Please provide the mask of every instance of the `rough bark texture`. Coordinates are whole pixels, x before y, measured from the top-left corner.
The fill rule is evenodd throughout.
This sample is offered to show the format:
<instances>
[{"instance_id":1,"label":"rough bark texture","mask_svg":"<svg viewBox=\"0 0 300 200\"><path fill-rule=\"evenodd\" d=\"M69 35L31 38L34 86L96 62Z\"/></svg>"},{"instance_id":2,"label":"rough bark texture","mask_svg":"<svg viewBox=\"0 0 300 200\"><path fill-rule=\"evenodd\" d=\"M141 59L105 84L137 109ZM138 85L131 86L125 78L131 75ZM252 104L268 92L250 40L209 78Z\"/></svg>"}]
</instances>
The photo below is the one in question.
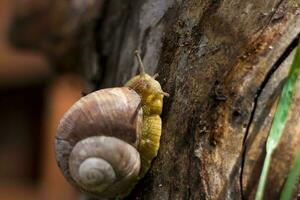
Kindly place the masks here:
<instances>
[{"instance_id":1,"label":"rough bark texture","mask_svg":"<svg viewBox=\"0 0 300 200\"><path fill-rule=\"evenodd\" d=\"M147 73L153 74L157 72L164 91L171 95L165 102L162 116L163 124L161 147L149 173L136 187L127 199L253 199L265 152L265 142L271 123L277 99L292 59L291 53L296 46L300 31L300 0L272 0L268 1L254 0L247 1L241 0L176 0L108 0L103 5L101 19L95 29L97 56L100 60L86 60L85 65L96 66L97 71L103 71L102 76L95 77L95 70L88 70L88 80L102 81L101 87L121 86L132 76L137 73L137 64L133 57L133 51L140 48ZM295 102L282 141L275 153L267 187L267 199L277 199L279 195L292 162L300 144L299 94L295 94ZM94 46L88 53L87 58L95 53Z\"/></svg>"},{"instance_id":2,"label":"rough bark texture","mask_svg":"<svg viewBox=\"0 0 300 200\"><path fill-rule=\"evenodd\" d=\"M266 84L276 70L296 46L295 40L300 30L299 1L232 1L160 1L112 1L106 4L103 20L98 36L103 66L105 70L103 87L121 85L137 72L137 66L132 57L133 49L141 49L147 73L160 73L159 81L171 97L165 101L163 116L163 132L159 154L149 174L136 188L128 199L253 199L264 153L265 138L257 139L260 145L259 149L255 148L249 139L245 145L249 130L263 122L254 117L260 108L265 113L259 116L265 120L269 105L279 93L286 73L280 73L272 87L273 92L271 96L262 97ZM270 177L270 186L267 195L274 198L279 195L290 165L285 164L282 171L273 166L271 171L275 170ZM293 150L284 149L292 162L296 149L295 140L289 139L285 145L289 146L293 140ZM249 162L252 148L257 151L255 155L259 155L254 162ZM266 135L269 129L265 128L262 132ZM284 162L278 155L277 162ZM257 171L253 180L253 170ZM264 97L266 102L259 103ZM250 135L255 138L257 132ZM264 107L258 108L261 103Z\"/></svg>"}]
</instances>

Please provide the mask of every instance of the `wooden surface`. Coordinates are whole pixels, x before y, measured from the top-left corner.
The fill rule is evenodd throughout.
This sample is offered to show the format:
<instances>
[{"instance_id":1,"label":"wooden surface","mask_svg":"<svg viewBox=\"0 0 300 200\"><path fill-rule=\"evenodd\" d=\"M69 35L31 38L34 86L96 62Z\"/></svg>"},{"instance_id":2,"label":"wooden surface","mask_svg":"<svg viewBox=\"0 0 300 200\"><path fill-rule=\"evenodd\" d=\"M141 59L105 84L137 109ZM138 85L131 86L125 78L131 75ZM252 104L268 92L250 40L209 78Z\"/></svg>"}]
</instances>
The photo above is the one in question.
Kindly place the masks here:
<instances>
[{"instance_id":1,"label":"wooden surface","mask_svg":"<svg viewBox=\"0 0 300 200\"><path fill-rule=\"evenodd\" d=\"M12 45L8 39L10 34L9 33L10 26L13 21L13 19L15 12L15 0L1 0L0 3L0 67L0 88L11 87L18 86L35 82L42 82L50 76L51 72L50 68L48 64L45 59L45 55L40 52L33 51L32 49L25 49L21 50L16 47Z\"/></svg>"},{"instance_id":2,"label":"wooden surface","mask_svg":"<svg viewBox=\"0 0 300 200\"><path fill-rule=\"evenodd\" d=\"M103 87L121 85L137 72L137 66L132 57L133 50L137 48L141 50L146 70L149 74L160 73L159 80L164 90L170 94L170 98L166 99L162 116L163 122L163 130L160 151L150 172L135 189L129 199L253 199L247 192L242 191L248 187L248 182L242 183L242 170L248 163L244 161L244 143L250 127L258 123L252 120L258 99L263 89L273 73L296 45L295 39L300 31L299 1L229 1L170 1L154 0L156 1L110 1L105 8L102 25L98 33L100 40L100 54L103 59L104 74ZM283 182L281 177L286 177L286 171L273 175L272 183L282 180L273 186L277 188L269 192L270 197L277 197ZM283 73L277 81L281 81L285 77ZM261 141L262 147L260 151L264 150L264 141ZM253 184L251 190L256 190ZM281 88L277 88L277 95Z\"/></svg>"},{"instance_id":3,"label":"wooden surface","mask_svg":"<svg viewBox=\"0 0 300 200\"><path fill-rule=\"evenodd\" d=\"M45 58L48 55L32 47L20 49L20 46L14 46L10 40L12 26L15 22L17 13L21 15L31 13L35 9L29 9L30 5L33 6L37 3L45 4L45 1L36 1L0 0L0 86L1 92L0 99L0 103L2 114L0 126L2 132L1 137L1 162L0 173L1 177L0 186L0 199L15 200L23 199L28 200L44 199L55 200L59 199L70 200L79 199L78 195L62 176L59 171L54 158L53 141L55 132L58 122L62 115L81 95L83 89L82 80L77 76L64 75L59 77L54 77L53 68ZM38 37L29 34L29 38L21 33L21 39L28 40L37 42ZM28 6L21 6L22 12L18 11L17 4L24 2ZM51 86L46 90L47 82ZM50 83L50 78L52 78L53 84ZM32 25L31 22L26 25ZM45 23L44 26L50 26ZM43 110L47 110L46 114Z\"/></svg>"},{"instance_id":4,"label":"wooden surface","mask_svg":"<svg viewBox=\"0 0 300 200\"><path fill-rule=\"evenodd\" d=\"M54 154L54 137L56 133L56 129L60 119L66 110L76 101L80 98L83 87L82 80L78 76L69 74L70 75L62 75L56 78L50 86L45 90L45 86L26 87L22 90L13 89L1 90L0 106L3 114L0 125L3 134L1 136L1 161L0 174L1 178L0 183L0 199L11 200L17 200L21 199L28 200L57 200L61 199L66 200L75 200L79 199L79 193L69 185L60 172L57 166Z\"/></svg>"}]
</instances>

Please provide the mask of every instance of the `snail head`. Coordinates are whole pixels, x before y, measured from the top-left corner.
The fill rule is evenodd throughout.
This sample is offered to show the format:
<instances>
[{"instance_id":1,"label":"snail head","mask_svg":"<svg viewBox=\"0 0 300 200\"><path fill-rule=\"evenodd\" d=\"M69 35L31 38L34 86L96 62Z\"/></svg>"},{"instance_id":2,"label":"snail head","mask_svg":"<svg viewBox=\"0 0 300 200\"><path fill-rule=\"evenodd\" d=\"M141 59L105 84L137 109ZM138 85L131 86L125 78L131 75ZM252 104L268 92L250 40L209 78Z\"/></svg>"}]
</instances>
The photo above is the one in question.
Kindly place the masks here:
<instances>
[{"instance_id":1,"label":"snail head","mask_svg":"<svg viewBox=\"0 0 300 200\"><path fill-rule=\"evenodd\" d=\"M156 80L155 79L157 78L158 74L156 74L153 76L151 76L146 73L145 74L144 66L141 59L140 54L138 50L135 51L135 57L136 55L139 64L139 68L140 74L134 77L127 82L126 85L127 86L133 89L140 95L142 99L146 99L149 95L157 95L162 97L165 96L169 96L169 94L163 91L161 87L159 82Z\"/></svg>"}]
</instances>

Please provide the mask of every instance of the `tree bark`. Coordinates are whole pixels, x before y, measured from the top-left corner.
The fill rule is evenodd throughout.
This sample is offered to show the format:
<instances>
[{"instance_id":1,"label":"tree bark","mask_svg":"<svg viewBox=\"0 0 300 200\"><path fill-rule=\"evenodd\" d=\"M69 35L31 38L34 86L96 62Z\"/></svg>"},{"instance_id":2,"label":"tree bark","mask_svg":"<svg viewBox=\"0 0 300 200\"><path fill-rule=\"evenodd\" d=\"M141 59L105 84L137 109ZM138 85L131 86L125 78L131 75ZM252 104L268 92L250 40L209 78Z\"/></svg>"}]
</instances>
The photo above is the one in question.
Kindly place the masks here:
<instances>
[{"instance_id":1,"label":"tree bark","mask_svg":"<svg viewBox=\"0 0 300 200\"><path fill-rule=\"evenodd\" d=\"M272 0L268 1L254 0L247 1L239 0L185 0L148 0L110 0L103 3L100 17L93 29L89 29L94 37L89 37L87 48L80 49L84 68L95 67L97 72L102 72L101 76L93 70L86 70L87 78L91 82L92 88L102 88L122 85L137 73L137 63L133 57L133 51L140 48L147 74L160 73L158 80L170 97L165 99L162 116L163 126L160 150L149 172L134 189L127 199L253 199L255 194L265 152L265 142L272 120L276 106L276 100L279 95L290 65L300 32L300 0ZM267 199L278 199L290 166L300 145L299 94L298 90L282 140L273 157L265 195Z\"/></svg>"},{"instance_id":2,"label":"tree bark","mask_svg":"<svg viewBox=\"0 0 300 200\"><path fill-rule=\"evenodd\" d=\"M121 86L132 76L137 73L137 64L133 58L133 49L140 49L148 74L159 73L159 81L170 96L165 102L162 116L163 126L161 145L158 156L148 174L137 186L127 199L253 199L258 181L265 151L265 141L272 119L271 106L278 96L287 73L281 71L288 71L292 58L291 53L297 44L300 28L299 1L274 0L270 1L212 1L208 0L200 1L191 0L187 1L158 0L152 1L119 1L113 0L106 3L101 25L98 34L101 59L105 71L102 87ZM266 192L268 199L278 198L299 143L300 129L296 128L292 137L287 141L287 132L283 138L285 148L284 152L290 162L282 160L279 152L273 159L281 168L272 165Z\"/></svg>"}]
</instances>

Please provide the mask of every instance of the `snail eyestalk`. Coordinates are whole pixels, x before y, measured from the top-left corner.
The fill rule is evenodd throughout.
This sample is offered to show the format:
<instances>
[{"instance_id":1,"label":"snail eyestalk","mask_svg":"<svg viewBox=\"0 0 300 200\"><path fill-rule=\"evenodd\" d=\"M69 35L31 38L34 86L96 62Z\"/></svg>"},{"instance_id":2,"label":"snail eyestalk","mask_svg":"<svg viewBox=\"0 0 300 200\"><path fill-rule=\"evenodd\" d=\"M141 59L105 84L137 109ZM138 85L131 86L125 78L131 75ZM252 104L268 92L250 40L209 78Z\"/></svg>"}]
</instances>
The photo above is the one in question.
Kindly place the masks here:
<instances>
[{"instance_id":1,"label":"snail eyestalk","mask_svg":"<svg viewBox=\"0 0 300 200\"><path fill-rule=\"evenodd\" d=\"M163 91L160 91L160 94L166 97L167 97L171 96L167 93Z\"/></svg>"},{"instance_id":2,"label":"snail eyestalk","mask_svg":"<svg viewBox=\"0 0 300 200\"><path fill-rule=\"evenodd\" d=\"M155 79L160 75L157 73L153 75L152 78Z\"/></svg>"},{"instance_id":3,"label":"snail eyestalk","mask_svg":"<svg viewBox=\"0 0 300 200\"><path fill-rule=\"evenodd\" d=\"M137 57L139 65L140 76L143 77L145 76L145 68L143 64L142 60L140 56L140 54L138 50L134 50L136 51L134 52L136 57Z\"/></svg>"}]
</instances>

